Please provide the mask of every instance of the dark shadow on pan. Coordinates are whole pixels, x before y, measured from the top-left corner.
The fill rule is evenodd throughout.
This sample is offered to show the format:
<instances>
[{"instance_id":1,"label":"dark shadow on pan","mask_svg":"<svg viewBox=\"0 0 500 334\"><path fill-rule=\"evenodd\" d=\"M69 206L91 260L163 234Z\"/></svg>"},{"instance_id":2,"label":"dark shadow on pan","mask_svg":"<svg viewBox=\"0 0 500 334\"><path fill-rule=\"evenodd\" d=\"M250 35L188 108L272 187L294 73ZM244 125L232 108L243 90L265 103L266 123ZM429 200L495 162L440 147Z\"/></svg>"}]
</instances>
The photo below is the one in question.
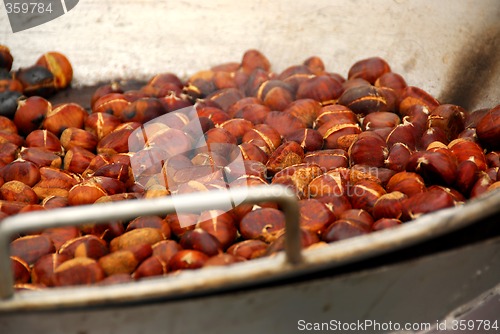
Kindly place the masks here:
<instances>
[{"instance_id":1,"label":"dark shadow on pan","mask_svg":"<svg viewBox=\"0 0 500 334\"><path fill-rule=\"evenodd\" d=\"M482 97L481 92L485 87L488 87L498 74L500 70L500 20L489 25L482 31L475 34L473 38L468 39L468 44L464 45L452 65L452 75L448 78L439 100L448 103L459 105L468 110L474 105L478 105Z\"/></svg>"}]
</instances>

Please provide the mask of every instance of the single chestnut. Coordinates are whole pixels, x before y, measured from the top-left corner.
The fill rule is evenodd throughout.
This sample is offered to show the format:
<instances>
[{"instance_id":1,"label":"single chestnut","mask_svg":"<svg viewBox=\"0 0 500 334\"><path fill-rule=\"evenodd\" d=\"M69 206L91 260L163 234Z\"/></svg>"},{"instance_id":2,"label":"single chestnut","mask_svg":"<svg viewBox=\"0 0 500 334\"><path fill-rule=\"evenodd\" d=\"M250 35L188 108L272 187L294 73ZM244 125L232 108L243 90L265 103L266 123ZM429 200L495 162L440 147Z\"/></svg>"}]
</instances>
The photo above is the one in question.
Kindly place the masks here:
<instances>
[{"instance_id":1,"label":"single chestnut","mask_svg":"<svg viewBox=\"0 0 500 334\"><path fill-rule=\"evenodd\" d=\"M424 180L418 173L402 171L397 173L391 177L386 186L387 192L393 192L398 191L410 197L416 194L421 193L426 191L426 188Z\"/></svg>"},{"instance_id":2,"label":"single chestnut","mask_svg":"<svg viewBox=\"0 0 500 334\"><path fill-rule=\"evenodd\" d=\"M70 85L73 77L73 71L72 66L66 56L58 52L51 51L44 54L36 61L36 65L42 66L46 68L53 74L55 87L58 90L66 88Z\"/></svg>"},{"instance_id":3,"label":"single chestnut","mask_svg":"<svg viewBox=\"0 0 500 334\"><path fill-rule=\"evenodd\" d=\"M59 155L62 155L64 151L59 139L55 134L47 130L38 129L40 130L35 130L30 133L26 138L25 145L30 148L33 147L42 148L55 153Z\"/></svg>"},{"instance_id":4,"label":"single chestnut","mask_svg":"<svg viewBox=\"0 0 500 334\"><path fill-rule=\"evenodd\" d=\"M319 133L323 136L324 144L325 149L341 149L348 150L351 145L356 139L361 132L361 127L357 124L348 123L338 124L330 124L337 122L335 120L327 122L318 128Z\"/></svg>"},{"instance_id":5,"label":"single chestnut","mask_svg":"<svg viewBox=\"0 0 500 334\"><path fill-rule=\"evenodd\" d=\"M170 271L185 270L189 270L201 268L209 258L209 256L202 252L195 250L190 249L188 250L181 250L172 256L172 257L168 263L168 267Z\"/></svg>"},{"instance_id":6,"label":"single chestnut","mask_svg":"<svg viewBox=\"0 0 500 334\"><path fill-rule=\"evenodd\" d=\"M498 138L500 137L499 123L500 115L500 106L496 106L488 111L481 119L478 123L476 129L479 140L485 147L494 150L499 150L500 146Z\"/></svg>"},{"instance_id":7,"label":"single chestnut","mask_svg":"<svg viewBox=\"0 0 500 334\"><path fill-rule=\"evenodd\" d=\"M31 187L20 181L13 180L4 183L0 188L0 198L7 201L11 201L18 202L26 204L39 204L39 199L36 193Z\"/></svg>"},{"instance_id":8,"label":"single chestnut","mask_svg":"<svg viewBox=\"0 0 500 334\"><path fill-rule=\"evenodd\" d=\"M73 173L82 174L88 167L91 161L95 158L95 154L85 149L78 146L74 146L69 150L65 154L63 163L64 169L68 171Z\"/></svg>"},{"instance_id":9,"label":"single chestnut","mask_svg":"<svg viewBox=\"0 0 500 334\"><path fill-rule=\"evenodd\" d=\"M394 218L381 218L374 222L373 226L372 227L373 231L378 231L388 229L402 224L401 220Z\"/></svg>"},{"instance_id":10,"label":"single chestnut","mask_svg":"<svg viewBox=\"0 0 500 334\"><path fill-rule=\"evenodd\" d=\"M384 188L378 183L373 181L367 180L362 180L353 184L349 189L349 197L351 201L352 205L354 209L361 209L365 210L370 213L372 213L375 204L386 192Z\"/></svg>"},{"instance_id":11,"label":"single chestnut","mask_svg":"<svg viewBox=\"0 0 500 334\"><path fill-rule=\"evenodd\" d=\"M320 76L315 76L304 81L298 86L297 93L297 99L311 99L315 100L319 102L323 105L333 104L342 94L343 90L342 84L335 80L331 77L327 75L318 75Z\"/></svg>"},{"instance_id":12,"label":"single chestnut","mask_svg":"<svg viewBox=\"0 0 500 334\"><path fill-rule=\"evenodd\" d=\"M238 232L236 226L233 216L221 210L209 210L201 213L198 221L196 227L201 229L209 233L217 239L221 245L223 250L227 249L229 246L233 244L238 236Z\"/></svg>"},{"instance_id":13,"label":"single chestnut","mask_svg":"<svg viewBox=\"0 0 500 334\"><path fill-rule=\"evenodd\" d=\"M297 143L293 141L289 141L284 143L280 146L270 155L266 165L268 172L272 173L276 173L285 168L292 165L302 163L304 156L304 151L301 146Z\"/></svg>"},{"instance_id":14,"label":"single chestnut","mask_svg":"<svg viewBox=\"0 0 500 334\"><path fill-rule=\"evenodd\" d=\"M54 286L63 286L86 285L94 284L104 279L105 273L100 265L93 259L82 257L71 259L64 262L55 268L53 278Z\"/></svg>"},{"instance_id":15,"label":"single chestnut","mask_svg":"<svg viewBox=\"0 0 500 334\"><path fill-rule=\"evenodd\" d=\"M413 153L407 163L406 170L410 172L415 172L421 175L427 184L440 184L449 185L453 184L457 176L457 163L451 155L436 151L421 151Z\"/></svg>"},{"instance_id":16,"label":"single chestnut","mask_svg":"<svg viewBox=\"0 0 500 334\"><path fill-rule=\"evenodd\" d=\"M363 116L367 115L367 114L379 111L388 111L388 103L385 97L377 87L369 85L363 85L350 88L344 91L338 100L338 104L344 105L358 115Z\"/></svg>"},{"instance_id":17,"label":"single chestnut","mask_svg":"<svg viewBox=\"0 0 500 334\"><path fill-rule=\"evenodd\" d=\"M179 241L180 246L184 249L190 249L199 251L209 256L213 256L222 253L223 249L221 244L217 238L211 234L198 227L193 230L187 231L183 234Z\"/></svg>"},{"instance_id":18,"label":"single chestnut","mask_svg":"<svg viewBox=\"0 0 500 334\"><path fill-rule=\"evenodd\" d=\"M38 259L47 254L54 253L55 249L54 245L50 239L46 236L42 235L28 235L16 239L11 242L10 246L10 250L11 256L15 256L20 258L30 265L30 266L34 264Z\"/></svg>"},{"instance_id":19,"label":"single chestnut","mask_svg":"<svg viewBox=\"0 0 500 334\"><path fill-rule=\"evenodd\" d=\"M374 84L377 79L386 73L391 72L391 69L388 63L383 59L379 57L371 57L369 58L363 59L356 62L352 65L348 71L348 79L361 78L368 81L369 83Z\"/></svg>"},{"instance_id":20,"label":"single chestnut","mask_svg":"<svg viewBox=\"0 0 500 334\"><path fill-rule=\"evenodd\" d=\"M399 108L399 112L405 115L412 106L417 105L427 107L431 113L436 107L440 105L439 101L427 92L420 88L413 86L408 86L404 88L401 94Z\"/></svg>"},{"instance_id":21,"label":"single chestnut","mask_svg":"<svg viewBox=\"0 0 500 334\"><path fill-rule=\"evenodd\" d=\"M249 240L244 240L236 243L231 246L227 249L227 253L235 256L242 257L248 260L260 257L264 255L268 247L268 244L261 240L255 239L247 239Z\"/></svg>"},{"instance_id":22,"label":"single chestnut","mask_svg":"<svg viewBox=\"0 0 500 334\"><path fill-rule=\"evenodd\" d=\"M448 140L450 141L457 138L458 134L462 132L465 128L465 116L467 112L461 107L456 105L448 104L442 104L437 107L429 113L428 123L428 127L436 127L440 128L445 131Z\"/></svg>"},{"instance_id":23,"label":"single chestnut","mask_svg":"<svg viewBox=\"0 0 500 334\"><path fill-rule=\"evenodd\" d=\"M108 134L112 132L117 126L121 124L121 120L117 117L111 114L99 112L100 113L93 113L89 115L86 119L84 123L84 129L95 136L100 140Z\"/></svg>"},{"instance_id":24,"label":"single chestnut","mask_svg":"<svg viewBox=\"0 0 500 334\"><path fill-rule=\"evenodd\" d=\"M282 211L271 208L260 208L250 212L244 216L240 222L240 234L246 239L258 239L269 243L275 240L283 231L285 227L285 217Z\"/></svg>"},{"instance_id":25,"label":"single chestnut","mask_svg":"<svg viewBox=\"0 0 500 334\"><path fill-rule=\"evenodd\" d=\"M43 148L35 147L29 148L22 148L19 154L20 158L24 160L29 161L35 164L38 168L44 167L61 168L62 164L62 160L61 156L53 152L47 150Z\"/></svg>"},{"instance_id":26,"label":"single chestnut","mask_svg":"<svg viewBox=\"0 0 500 334\"><path fill-rule=\"evenodd\" d=\"M305 199L300 201L299 200L300 220L300 224L302 228L310 231L319 235L321 235L328 226L334 221L335 217L332 211L329 210L325 204L315 199Z\"/></svg>"},{"instance_id":27,"label":"single chestnut","mask_svg":"<svg viewBox=\"0 0 500 334\"><path fill-rule=\"evenodd\" d=\"M118 274L131 274L139 265L139 264L152 255L152 248L150 244L144 243L132 246L125 249L120 249L103 256L99 258L98 262L101 267L107 276Z\"/></svg>"},{"instance_id":28,"label":"single chestnut","mask_svg":"<svg viewBox=\"0 0 500 334\"><path fill-rule=\"evenodd\" d=\"M309 128L313 127L314 123L318 116L321 109L321 103L313 99L298 99L290 103L284 111L284 112L289 113L293 116L299 119Z\"/></svg>"},{"instance_id":29,"label":"single chestnut","mask_svg":"<svg viewBox=\"0 0 500 334\"><path fill-rule=\"evenodd\" d=\"M170 238L171 234L171 230L170 226L162 217L158 216L141 216L134 219L127 224L126 232L130 231L135 229L148 227L149 228L156 228L162 233L164 238L166 239Z\"/></svg>"},{"instance_id":30,"label":"single chestnut","mask_svg":"<svg viewBox=\"0 0 500 334\"><path fill-rule=\"evenodd\" d=\"M78 257L84 257L96 259L96 260L109 253L108 246L106 242L94 235L86 235L72 239L71 239L66 242L59 248L58 253L65 255L71 258Z\"/></svg>"},{"instance_id":31,"label":"single chestnut","mask_svg":"<svg viewBox=\"0 0 500 334\"><path fill-rule=\"evenodd\" d=\"M87 150L91 152L95 151L98 142L98 138L93 134L83 129L71 127L66 129L61 133L60 140L61 144L66 151L70 150L76 146Z\"/></svg>"},{"instance_id":32,"label":"single chestnut","mask_svg":"<svg viewBox=\"0 0 500 334\"><path fill-rule=\"evenodd\" d=\"M294 90L292 86L280 80L268 80L261 83L257 91L255 96L262 101L263 104L267 106L272 110L278 111L282 111L288 107L295 99Z\"/></svg>"},{"instance_id":33,"label":"single chestnut","mask_svg":"<svg viewBox=\"0 0 500 334\"><path fill-rule=\"evenodd\" d=\"M155 243L165 239L164 234L157 228L146 227L141 228L133 229L113 239L110 243L110 251L113 252L119 250L128 248L142 244L154 245Z\"/></svg>"},{"instance_id":34,"label":"single chestnut","mask_svg":"<svg viewBox=\"0 0 500 334\"><path fill-rule=\"evenodd\" d=\"M309 152L305 154L304 159L304 163L310 163L317 164L322 170L327 171L334 168L343 167L348 167L349 161L347 152L341 149L324 149L326 150L321 150Z\"/></svg>"},{"instance_id":35,"label":"single chestnut","mask_svg":"<svg viewBox=\"0 0 500 334\"><path fill-rule=\"evenodd\" d=\"M374 167L383 167L388 154L388 149L383 139L378 135L372 132L362 132L356 139L349 148L348 152L351 165L359 164L363 164Z\"/></svg>"},{"instance_id":36,"label":"single chestnut","mask_svg":"<svg viewBox=\"0 0 500 334\"><path fill-rule=\"evenodd\" d=\"M402 221L406 221L418 218L422 215L442 209L451 207L455 204L451 195L445 191L433 189L422 193L416 194L403 201L402 205L403 207L401 219Z\"/></svg>"},{"instance_id":37,"label":"single chestnut","mask_svg":"<svg viewBox=\"0 0 500 334\"><path fill-rule=\"evenodd\" d=\"M381 196L375 203L373 207L372 214L375 219L390 218L394 218L399 219L402 214L402 204L404 200L408 198L408 196L401 192L397 191L392 191L394 192L387 193Z\"/></svg>"},{"instance_id":38,"label":"single chestnut","mask_svg":"<svg viewBox=\"0 0 500 334\"><path fill-rule=\"evenodd\" d=\"M47 130L58 136L67 128L73 127L76 128L83 128L85 120L88 115L86 110L80 105L76 103L64 103L55 106L47 112L46 117L42 124L43 127Z\"/></svg>"},{"instance_id":39,"label":"single chestnut","mask_svg":"<svg viewBox=\"0 0 500 334\"><path fill-rule=\"evenodd\" d=\"M261 69L265 71L269 71L271 67L269 60L258 50L254 49L246 50L241 61L241 67L245 73L249 74L253 72L257 68Z\"/></svg>"},{"instance_id":40,"label":"single chestnut","mask_svg":"<svg viewBox=\"0 0 500 334\"><path fill-rule=\"evenodd\" d=\"M4 166L0 171L0 175L5 182L14 181L14 180L19 181L25 184L30 187L33 187L40 179L40 174L39 167L34 163L30 161L19 158Z\"/></svg>"},{"instance_id":41,"label":"single chestnut","mask_svg":"<svg viewBox=\"0 0 500 334\"><path fill-rule=\"evenodd\" d=\"M366 234L370 232L366 227L358 222L346 219L338 219L329 226L322 235L322 240L329 243L338 241Z\"/></svg>"},{"instance_id":42,"label":"single chestnut","mask_svg":"<svg viewBox=\"0 0 500 334\"><path fill-rule=\"evenodd\" d=\"M20 134L27 136L31 132L35 130L40 128L46 116L52 108L52 104L48 101L42 97L38 96L31 96L24 100L19 100L18 107L14 116L14 122Z\"/></svg>"},{"instance_id":43,"label":"single chestnut","mask_svg":"<svg viewBox=\"0 0 500 334\"><path fill-rule=\"evenodd\" d=\"M337 169L333 169L321 175L314 178L308 185L308 193L309 197L314 198L320 198L324 196L342 196L346 194L347 190L347 182L345 177Z\"/></svg>"}]
</instances>

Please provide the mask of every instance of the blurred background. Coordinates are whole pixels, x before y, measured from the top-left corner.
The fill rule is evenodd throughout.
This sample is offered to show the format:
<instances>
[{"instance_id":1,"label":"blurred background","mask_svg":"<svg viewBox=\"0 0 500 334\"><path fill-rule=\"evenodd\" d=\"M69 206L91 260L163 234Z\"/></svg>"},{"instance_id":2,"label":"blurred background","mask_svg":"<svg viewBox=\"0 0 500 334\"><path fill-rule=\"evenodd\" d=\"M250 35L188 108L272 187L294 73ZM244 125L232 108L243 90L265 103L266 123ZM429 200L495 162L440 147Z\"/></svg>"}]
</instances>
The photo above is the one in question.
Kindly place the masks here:
<instances>
[{"instance_id":1,"label":"blurred background","mask_svg":"<svg viewBox=\"0 0 500 334\"><path fill-rule=\"evenodd\" d=\"M499 58L500 4L497 0L443 0L439 1L425 0L313 1L218 0L212 1L192 0L188 1L122 0L82 0L71 10L54 20L13 34L5 11L0 11L0 42L10 47L15 59L13 69L29 66L44 52L55 50L65 53L73 64L75 73L73 85L90 85L115 79L132 79L146 80L156 73L169 71L184 77L222 62L239 61L245 50L252 48L260 49L271 61L274 71L278 72L313 55L321 57L330 71L346 75L349 68L355 61L368 57L379 56L385 58L396 72L403 74L409 84L423 88L443 102L456 103L470 109L490 107L500 94Z\"/></svg>"}]
</instances>

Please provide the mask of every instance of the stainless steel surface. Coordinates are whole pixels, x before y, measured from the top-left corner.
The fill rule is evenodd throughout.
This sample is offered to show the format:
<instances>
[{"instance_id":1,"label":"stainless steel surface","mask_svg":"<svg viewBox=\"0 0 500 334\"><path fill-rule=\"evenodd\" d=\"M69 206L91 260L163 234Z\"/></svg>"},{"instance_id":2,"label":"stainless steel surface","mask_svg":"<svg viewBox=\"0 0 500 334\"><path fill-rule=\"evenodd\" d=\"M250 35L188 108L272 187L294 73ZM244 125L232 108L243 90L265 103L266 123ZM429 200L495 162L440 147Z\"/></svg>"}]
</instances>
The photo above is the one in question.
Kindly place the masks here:
<instances>
[{"instance_id":1,"label":"stainless steel surface","mask_svg":"<svg viewBox=\"0 0 500 334\"><path fill-rule=\"evenodd\" d=\"M433 334L456 333L460 327L470 332L497 332L500 325L500 283L494 287L483 293L454 310L440 321L435 323L432 329L428 331L418 331L418 334Z\"/></svg>"},{"instance_id":2,"label":"stainless steel surface","mask_svg":"<svg viewBox=\"0 0 500 334\"><path fill-rule=\"evenodd\" d=\"M17 233L43 228L56 227L72 225L80 225L91 222L103 224L113 220L130 219L143 215L152 215L174 213L201 212L205 210L217 209L226 205L228 201L240 203L255 203L265 201L274 201L281 206L286 218L286 259L291 266L301 263L301 245L299 223L299 211L296 195L286 187L275 185L258 187L244 187L233 189L204 192L164 197L146 200L135 200L65 208L51 212L34 212L8 217L0 223L0 298L7 298L13 296L13 282L11 264L9 257L11 237Z\"/></svg>"}]
</instances>

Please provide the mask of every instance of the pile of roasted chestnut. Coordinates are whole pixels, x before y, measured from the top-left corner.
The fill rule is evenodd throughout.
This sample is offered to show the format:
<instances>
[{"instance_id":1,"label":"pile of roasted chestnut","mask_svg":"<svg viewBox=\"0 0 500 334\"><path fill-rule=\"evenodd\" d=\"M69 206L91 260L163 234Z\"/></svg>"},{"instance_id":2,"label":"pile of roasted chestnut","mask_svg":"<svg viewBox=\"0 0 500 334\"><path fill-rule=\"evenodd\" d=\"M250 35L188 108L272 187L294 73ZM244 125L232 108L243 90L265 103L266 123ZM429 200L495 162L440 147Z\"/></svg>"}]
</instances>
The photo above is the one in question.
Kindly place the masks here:
<instances>
[{"instance_id":1,"label":"pile of roasted chestnut","mask_svg":"<svg viewBox=\"0 0 500 334\"><path fill-rule=\"evenodd\" d=\"M346 76L327 71L320 57L312 57L279 73L274 73L267 58L257 50L247 50L240 62L226 63L196 73L185 81L172 73L159 73L139 89L124 91L120 83L106 83L96 89L88 107L76 103L50 104L49 97L54 91L68 87L73 73L69 61L60 53L50 52L42 56L33 68L11 72L12 58L7 47L0 47L0 65L4 68L0 83L0 109L0 218L35 210L51 210L67 206L146 198L214 189L228 186L213 176L228 164L228 152L218 143L235 145L245 160L242 175L232 181L230 186L282 184L292 188L300 199L302 242L304 247L314 247L396 226L430 212L459 204L500 186L500 106L471 112L456 105L442 104L424 90L408 85L400 74L394 73L387 62L377 57L360 60L352 65ZM182 220L191 223L181 228L180 215L142 216L130 221L114 221L100 226L91 222L83 226L45 229L29 235L16 236L11 242L11 257L17 289L25 289L84 284L110 284L208 266L224 265L270 255L283 249L285 217L276 203L265 202L257 205L241 205L230 211L211 210L196 214L182 214ZM153 133L157 139L134 153L129 147L129 136L142 125L166 114L176 121L157 125ZM131 160L144 153L168 156L165 163L147 167L138 174L131 168ZM192 149L199 140L192 128L195 120L201 127L207 149ZM179 112L189 106L195 113ZM171 177L165 182L165 168Z\"/></svg>"}]
</instances>

